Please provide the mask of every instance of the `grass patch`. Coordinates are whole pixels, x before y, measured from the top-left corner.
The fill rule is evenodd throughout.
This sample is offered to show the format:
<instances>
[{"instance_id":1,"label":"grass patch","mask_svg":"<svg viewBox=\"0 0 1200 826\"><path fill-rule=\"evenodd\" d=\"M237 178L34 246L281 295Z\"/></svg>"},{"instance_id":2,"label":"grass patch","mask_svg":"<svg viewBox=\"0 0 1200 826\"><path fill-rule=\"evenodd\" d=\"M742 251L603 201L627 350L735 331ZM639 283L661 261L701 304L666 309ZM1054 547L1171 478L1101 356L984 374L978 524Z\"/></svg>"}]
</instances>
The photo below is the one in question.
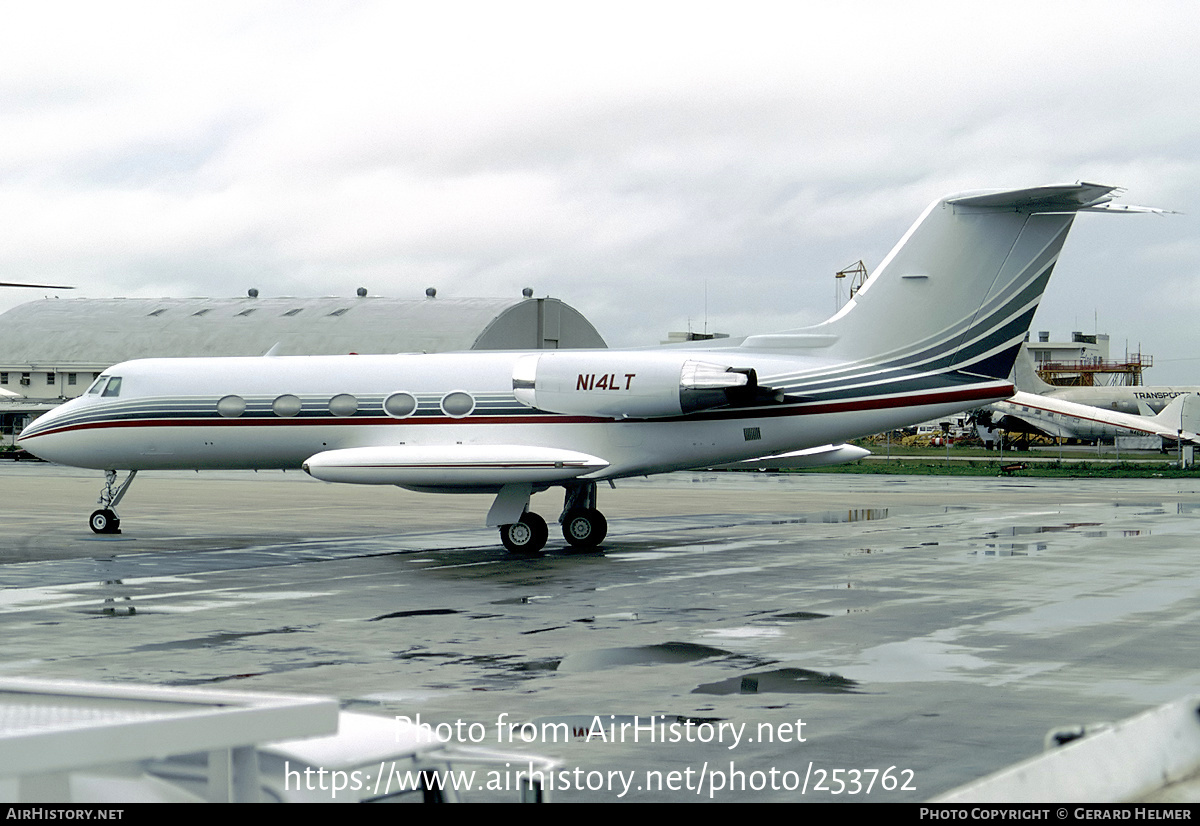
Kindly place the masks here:
<instances>
[{"instance_id":1,"label":"grass patch","mask_svg":"<svg viewBox=\"0 0 1200 826\"><path fill-rule=\"evenodd\" d=\"M1047 461L1025 461L1018 457L1007 458L1003 461L980 459L953 459L947 463L943 451L942 459L918 458L888 459L884 457L870 457L844 465L811 469L797 472L844 473L899 475L992 476L1082 478L1200 478L1200 471L1195 466L1182 470L1172 462L1134 462L1057 460ZM1005 474L1003 467L1024 463L1024 467Z\"/></svg>"}]
</instances>

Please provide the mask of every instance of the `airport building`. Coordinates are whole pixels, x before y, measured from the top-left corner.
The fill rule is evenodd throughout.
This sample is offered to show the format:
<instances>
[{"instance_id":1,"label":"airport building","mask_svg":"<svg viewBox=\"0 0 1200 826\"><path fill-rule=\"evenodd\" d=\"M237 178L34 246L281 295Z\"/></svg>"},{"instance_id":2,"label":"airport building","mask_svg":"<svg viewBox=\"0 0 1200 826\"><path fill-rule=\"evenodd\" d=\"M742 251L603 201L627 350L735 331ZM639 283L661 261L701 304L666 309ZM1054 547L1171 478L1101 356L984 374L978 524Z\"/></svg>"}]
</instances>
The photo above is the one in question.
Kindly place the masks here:
<instances>
[{"instance_id":1,"label":"airport building","mask_svg":"<svg viewBox=\"0 0 1200 826\"><path fill-rule=\"evenodd\" d=\"M23 304L0 315L0 432L7 442L32 417L84 392L106 367L131 359L156 357L297 355L372 354L485 350L603 348L607 345L591 323L578 311L556 298L532 298L532 290L517 298L438 298L431 288L422 299L368 297L363 289L355 297L263 298L254 290L245 298L185 298L46 299Z\"/></svg>"},{"instance_id":2,"label":"airport building","mask_svg":"<svg viewBox=\"0 0 1200 826\"><path fill-rule=\"evenodd\" d=\"M1126 385L1143 385L1143 371L1152 365L1152 357L1141 353L1126 353L1123 358L1111 358L1110 353L1110 336L1106 334L1086 334L1077 331L1072 333L1069 341L1051 341L1049 331L1039 331L1036 341L1028 341L1027 346L1032 355L1038 372L1042 379L1053 385L1065 386Z\"/></svg>"}]
</instances>

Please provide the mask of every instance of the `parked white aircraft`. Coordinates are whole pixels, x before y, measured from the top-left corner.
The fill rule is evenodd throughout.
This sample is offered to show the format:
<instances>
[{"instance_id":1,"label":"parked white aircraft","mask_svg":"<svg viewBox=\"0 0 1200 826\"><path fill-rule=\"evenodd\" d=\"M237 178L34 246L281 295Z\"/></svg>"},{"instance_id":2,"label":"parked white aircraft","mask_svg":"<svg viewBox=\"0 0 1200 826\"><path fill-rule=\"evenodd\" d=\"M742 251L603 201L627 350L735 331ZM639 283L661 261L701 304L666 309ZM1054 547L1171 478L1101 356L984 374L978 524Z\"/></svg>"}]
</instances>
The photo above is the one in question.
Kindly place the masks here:
<instances>
[{"instance_id":1,"label":"parked white aircraft","mask_svg":"<svg viewBox=\"0 0 1200 826\"><path fill-rule=\"evenodd\" d=\"M1065 401L1141 416L1151 416L1160 412L1174 399L1184 395L1200 393L1200 386L1166 386L1114 385L1083 387L1054 386L1046 382L1038 375L1033 357L1024 346L1014 366L1013 382L1017 390L1046 396Z\"/></svg>"},{"instance_id":2,"label":"parked white aircraft","mask_svg":"<svg viewBox=\"0 0 1200 826\"><path fill-rule=\"evenodd\" d=\"M1013 431L1041 433L1049 436L1084 440L1109 439L1119 436L1158 436L1172 443L1181 439L1195 443L1200 441L1200 395L1190 393L1177 396L1158 415L1146 416L1124 413L1037 394L1017 392L1012 398L986 407L991 414L990 428Z\"/></svg>"},{"instance_id":3,"label":"parked white aircraft","mask_svg":"<svg viewBox=\"0 0 1200 826\"><path fill-rule=\"evenodd\" d=\"M125 362L105 371L86 394L37 419L19 436L21 446L48 460L106 471L107 484L90 524L97 533L117 530L115 509L139 469L302 468L316 478L333 482L394 485L430 492L484 492L496 495L487 519L512 551L536 551L548 540L546 521L528 510L531 493L555 486L566 488L561 530L572 546L595 546L608 530L595 502L597 482L745 460L844 441L1006 399L1014 392L1007 376L1078 210L1149 211L1111 205L1114 187L1081 183L954 195L932 203L851 301L825 323L795 331L648 349L360 356L154 359ZM118 487L117 470L131 471Z\"/></svg>"}]
</instances>

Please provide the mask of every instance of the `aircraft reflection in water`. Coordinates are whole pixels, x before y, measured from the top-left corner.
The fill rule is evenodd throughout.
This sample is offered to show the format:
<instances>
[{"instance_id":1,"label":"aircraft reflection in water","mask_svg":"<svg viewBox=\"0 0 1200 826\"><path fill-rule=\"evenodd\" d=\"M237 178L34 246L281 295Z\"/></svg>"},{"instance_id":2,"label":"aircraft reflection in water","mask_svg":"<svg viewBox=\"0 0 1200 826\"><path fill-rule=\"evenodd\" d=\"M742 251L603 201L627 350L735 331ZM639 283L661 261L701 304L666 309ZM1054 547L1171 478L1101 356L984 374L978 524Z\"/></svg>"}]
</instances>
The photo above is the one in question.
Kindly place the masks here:
<instances>
[{"instance_id":1,"label":"aircraft reflection in water","mask_svg":"<svg viewBox=\"0 0 1200 826\"><path fill-rule=\"evenodd\" d=\"M1014 391L1007 377L1077 211L1150 211L1111 205L1113 187L1082 183L954 195L932 203L851 301L821 325L779 333L648 349L511 352L369 356L154 359L124 362L105 371L86 394L37 419L20 435L19 445L49 461L106 471L107 485L90 525L99 533L117 530L116 507L137 471L160 469L303 469L319 480L394 485L420 491L495 495L487 519L511 551L537 551L548 539L546 520L528 510L531 494L557 485L565 488L562 534L575 547L595 547L607 534L606 520L597 509L597 482L740 461L831 445L814 456L836 456L847 439L920 422L1008 398ZM131 471L118 486L118 470Z\"/></svg>"}]
</instances>

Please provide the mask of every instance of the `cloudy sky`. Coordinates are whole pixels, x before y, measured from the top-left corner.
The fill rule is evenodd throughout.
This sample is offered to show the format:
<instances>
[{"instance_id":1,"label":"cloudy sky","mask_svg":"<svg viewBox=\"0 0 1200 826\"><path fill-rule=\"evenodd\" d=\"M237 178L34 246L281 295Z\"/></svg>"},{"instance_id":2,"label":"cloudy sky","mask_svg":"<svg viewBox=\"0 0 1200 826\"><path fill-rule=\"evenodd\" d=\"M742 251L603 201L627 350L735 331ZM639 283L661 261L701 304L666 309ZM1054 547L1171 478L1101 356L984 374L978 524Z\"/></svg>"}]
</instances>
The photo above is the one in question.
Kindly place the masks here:
<instances>
[{"instance_id":1,"label":"cloudy sky","mask_svg":"<svg viewBox=\"0 0 1200 826\"><path fill-rule=\"evenodd\" d=\"M956 190L1087 180L1126 187L1125 202L1177 209L1182 215L1081 216L1033 326L1063 339L1073 330L1110 333L1115 354L1140 347L1156 359L1148 381L1200 383L1200 4L1192 2L731 2L230 2L6 2L0 36L0 280L77 285L67 296L237 296L256 286L263 295L350 295L361 285L378 295L512 296L528 286L580 308L613 346L655 343L669 330L705 329L743 335L819 322L836 309L834 272L862 258L872 271L929 201ZM48 294L45 290L4 290L0 310Z\"/></svg>"}]
</instances>

